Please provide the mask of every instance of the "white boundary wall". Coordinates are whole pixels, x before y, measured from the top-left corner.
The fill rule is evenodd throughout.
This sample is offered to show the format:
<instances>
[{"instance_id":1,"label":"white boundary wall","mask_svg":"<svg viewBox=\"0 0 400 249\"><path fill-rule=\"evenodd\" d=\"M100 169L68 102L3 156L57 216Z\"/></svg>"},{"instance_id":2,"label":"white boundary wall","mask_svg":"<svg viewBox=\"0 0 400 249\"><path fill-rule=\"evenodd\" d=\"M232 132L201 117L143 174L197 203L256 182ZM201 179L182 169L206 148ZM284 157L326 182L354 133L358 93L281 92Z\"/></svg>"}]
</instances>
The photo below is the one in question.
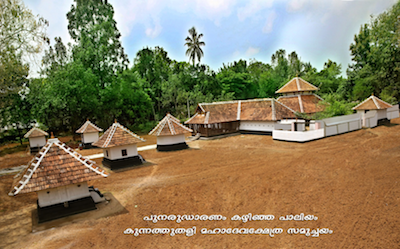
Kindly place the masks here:
<instances>
[{"instance_id":1,"label":"white boundary wall","mask_svg":"<svg viewBox=\"0 0 400 249\"><path fill-rule=\"evenodd\" d=\"M361 116L360 112L355 114L347 115L323 119L323 126L325 130L325 136L330 136L344 133L360 129L362 128L361 120Z\"/></svg>"},{"instance_id":2,"label":"white boundary wall","mask_svg":"<svg viewBox=\"0 0 400 249\"><path fill-rule=\"evenodd\" d=\"M274 139L279 140L290 141L301 142L305 142L321 138L325 137L324 136L324 129L317 129L319 130L301 131L294 131L274 130L272 134L273 138Z\"/></svg>"},{"instance_id":3,"label":"white boundary wall","mask_svg":"<svg viewBox=\"0 0 400 249\"><path fill-rule=\"evenodd\" d=\"M386 109L387 111L387 118L390 120L396 118L400 117L399 116L399 105L397 104L390 108Z\"/></svg>"},{"instance_id":4,"label":"white boundary wall","mask_svg":"<svg viewBox=\"0 0 400 249\"><path fill-rule=\"evenodd\" d=\"M290 131L293 129L294 129L293 123L296 123L297 127L297 131L305 131L305 120L299 120L292 119L288 120L283 120L279 121L274 124L274 130L283 130Z\"/></svg>"},{"instance_id":5,"label":"white boundary wall","mask_svg":"<svg viewBox=\"0 0 400 249\"><path fill-rule=\"evenodd\" d=\"M378 123L378 119L389 118L387 119L399 118L399 105L394 105L393 107L383 110L372 110L365 113L361 112L354 114L335 117L320 120L310 121L310 131L291 131L293 121L289 120L284 122L279 122L275 124L275 129L272 133L273 139L280 140L289 141L304 142L335 135L357 130L361 129L362 126L370 128L376 127ZM319 130L314 128L319 127Z\"/></svg>"},{"instance_id":6,"label":"white boundary wall","mask_svg":"<svg viewBox=\"0 0 400 249\"><path fill-rule=\"evenodd\" d=\"M245 131L262 131L270 132L274 130L275 122L271 121L240 121L240 124L239 129Z\"/></svg>"},{"instance_id":7,"label":"white boundary wall","mask_svg":"<svg viewBox=\"0 0 400 249\"><path fill-rule=\"evenodd\" d=\"M366 127L372 128L377 126L378 122L378 115L377 111L373 110L374 111L370 111L366 113L365 112L363 119L365 119L365 124L364 122L363 126Z\"/></svg>"}]
</instances>

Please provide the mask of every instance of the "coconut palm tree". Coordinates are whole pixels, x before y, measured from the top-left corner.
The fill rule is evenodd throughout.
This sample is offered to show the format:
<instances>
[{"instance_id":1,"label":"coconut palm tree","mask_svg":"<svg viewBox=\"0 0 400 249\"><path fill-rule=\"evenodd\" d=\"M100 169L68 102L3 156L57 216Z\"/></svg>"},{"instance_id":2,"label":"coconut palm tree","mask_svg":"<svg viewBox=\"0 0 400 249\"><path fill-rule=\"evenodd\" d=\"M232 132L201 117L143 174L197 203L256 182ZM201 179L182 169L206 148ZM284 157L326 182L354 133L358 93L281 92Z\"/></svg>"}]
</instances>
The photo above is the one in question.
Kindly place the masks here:
<instances>
[{"instance_id":1,"label":"coconut palm tree","mask_svg":"<svg viewBox=\"0 0 400 249\"><path fill-rule=\"evenodd\" d=\"M188 48L185 55L189 56L189 61L192 60L194 67L195 61L196 56L197 58L200 63L201 57L205 56L204 55L203 50L202 51L201 46L205 46L204 42L199 39L203 37L203 34L197 34L195 27L192 27L189 31L190 36L189 36L185 39L186 43L184 44L189 47Z\"/></svg>"}]
</instances>

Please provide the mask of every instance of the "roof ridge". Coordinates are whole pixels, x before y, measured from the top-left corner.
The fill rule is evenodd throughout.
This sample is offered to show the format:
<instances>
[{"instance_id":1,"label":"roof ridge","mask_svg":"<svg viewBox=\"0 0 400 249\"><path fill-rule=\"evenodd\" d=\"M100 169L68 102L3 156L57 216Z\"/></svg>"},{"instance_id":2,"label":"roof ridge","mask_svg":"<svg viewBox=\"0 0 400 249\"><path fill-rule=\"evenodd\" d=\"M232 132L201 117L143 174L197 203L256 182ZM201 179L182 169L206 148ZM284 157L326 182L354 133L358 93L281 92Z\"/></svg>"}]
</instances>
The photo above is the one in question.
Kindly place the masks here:
<instances>
[{"instance_id":1,"label":"roof ridge","mask_svg":"<svg viewBox=\"0 0 400 249\"><path fill-rule=\"evenodd\" d=\"M29 175L28 176L24 175L23 176L22 178L26 177L26 178L23 182L22 179L19 181L19 184L22 184L17 188L18 187L14 186L14 193L12 193L12 190L9 194L10 196L15 195L17 195L25 186L29 181L39 165L42 160L47 153L53 143L54 142L50 141L39 151L40 156L41 154L40 158L36 157L32 160L26 169L26 171L29 171ZM32 166L34 166L33 169L29 169L29 165ZM37 160L36 164L32 161ZM43 149L43 153L42 151Z\"/></svg>"},{"instance_id":2,"label":"roof ridge","mask_svg":"<svg viewBox=\"0 0 400 249\"><path fill-rule=\"evenodd\" d=\"M298 91L301 91L301 88L299 82L299 78L298 77L294 78L296 79L296 83L297 85Z\"/></svg>"},{"instance_id":3,"label":"roof ridge","mask_svg":"<svg viewBox=\"0 0 400 249\"><path fill-rule=\"evenodd\" d=\"M184 122L186 124L196 117L198 115L200 115L196 112L194 115Z\"/></svg>"},{"instance_id":4,"label":"roof ridge","mask_svg":"<svg viewBox=\"0 0 400 249\"><path fill-rule=\"evenodd\" d=\"M239 99L238 103L237 114L237 120L240 120L241 112L241 102Z\"/></svg>"},{"instance_id":5,"label":"roof ridge","mask_svg":"<svg viewBox=\"0 0 400 249\"><path fill-rule=\"evenodd\" d=\"M146 142L146 140L137 135L128 129L121 125L122 124L117 123L118 126L129 134L138 139L144 142L145 140Z\"/></svg>"},{"instance_id":6,"label":"roof ridge","mask_svg":"<svg viewBox=\"0 0 400 249\"><path fill-rule=\"evenodd\" d=\"M283 93L292 92L309 91L315 91L319 89L319 88L312 84L306 81L300 77L294 77L276 91L274 92L276 93ZM290 90L284 91L282 92L282 90L288 86L290 84L296 84L298 90L296 91L288 91ZM311 90L305 90L301 89L300 85L300 81L303 84L309 85L309 86L314 89ZM295 80L295 83L292 82Z\"/></svg>"},{"instance_id":7,"label":"roof ridge","mask_svg":"<svg viewBox=\"0 0 400 249\"><path fill-rule=\"evenodd\" d=\"M375 98L376 97L372 95L371 98L378 109L380 109L380 105L379 104Z\"/></svg>"},{"instance_id":8,"label":"roof ridge","mask_svg":"<svg viewBox=\"0 0 400 249\"><path fill-rule=\"evenodd\" d=\"M149 135L152 135L152 133L156 132L158 128L162 125L161 130L162 130L165 124L165 118L167 117L164 117L156 126L156 127L152 129L149 133ZM158 132L156 135L157 135L160 133Z\"/></svg>"},{"instance_id":9,"label":"roof ridge","mask_svg":"<svg viewBox=\"0 0 400 249\"><path fill-rule=\"evenodd\" d=\"M65 143L61 143L59 140L59 142L55 142L55 143L58 147L62 149L70 155L72 156L83 164L88 168L105 177L109 176L103 172L105 172L103 169L100 173L99 169L98 171L99 167L95 168L92 167L93 164L95 164L95 162L83 156L75 151L71 152L71 149L70 146L68 150L65 146ZM80 157L79 158L76 154L80 155ZM86 160L82 160L83 157ZM88 162L92 163L90 164L86 163Z\"/></svg>"},{"instance_id":10,"label":"roof ridge","mask_svg":"<svg viewBox=\"0 0 400 249\"><path fill-rule=\"evenodd\" d=\"M302 100L301 95L298 95L299 104L301 113L305 112L304 111Z\"/></svg>"},{"instance_id":11,"label":"roof ridge","mask_svg":"<svg viewBox=\"0 0 400 249\"><path fill-rule=\"evenodd\" d=\"M26 138L28 138L35 130L41 133L45 136L46 136L50 135L48 133L44 131L39 128L35 127L33 127L23 136Z\"/></svg>"},{"instance_id":12,"label":"roof ridge","mask_svg":"<svg viewBox=\"0 0 400 249\"><path fill-rule=\"evenodd\" d=\"M77 131L76 129L76 133L85 133L87 128L88 128L89 125L93 127L94 129L98 131L99 132L104 130L94 124L89 120L87 120Z\"/></svg>"},{"instance_id":13,"label":"roof ridge","mask_svg":"<svg viewBox=\"0 0 400 249\"><path fill-rule=\"evenodd\" d=\"M274 102L276 101L271 101L272 111L272 120L275 121L276 121L276 114L275 103Z\"/></svg>"},{"instance_id":14,"label":"roof ridge","mask_svg":"<svg viewBox=\"0 0 400 249\"><path fill-rule=\"evenodd\" d=\"M173 135L177 135L177 133L174 126L174 123L185 130L189 131L187 132L192 132L192 130L181 124L179 119L170 114L167 114L156 126L153 130L149 132L149 135L154 135L159 136L163 130L166 125L168 125L169 130L172 136ZM197 114L196 112L195 117ZM187 122L190 120L186 121Z\"/></svg>"},{"instance_id":15,"label":"roof ridge","mask_svg":"<svg viewBox=\"0 0 400 249\"><path fill-rule=\"evenodd\" d=\"M106 177L109 175L105 171L98 167L94 168L95 162L83 156L75 151L69 147L64 143L63 143L56 138L54 139L49 139L45 146L39 151L40 157L35 156L35 158L30 161L27 168L20 172L26 173L22 177L22 179L18 182L19 186L14 186L14 188L9 194L10 196L17 195L26 185L31 179L34 173L40 165L42 161L45 157L53 145L57 146L60 149L64 150L67 154L71 156L81 163L86 167L91 170L104 177Z\"/></svg>"},{"instance_id":16,"label":"roof ridge","mask_svg":"<svg viewBox=\"0 0 400 249\"><path fill-rule=\"evenodd\" d=\"M392 105L384 101L373 95L372 95L366 99L351 109L356 110L357 110L358 107L362 106L362 105L370 100L372 100L375 105L376 106L378 110L385 109L387 108L382 107L380 102L382 102L387 105L392 107Z\"/></svg>"},{"instance_id":17,"label":"roof ridge","mask_svg":"<svg viewBox=\"0 0 400 249\"><path fill-rule=\"evenodd\" d=\"M114 123L111 128L110 132L107 137L105 143L104 141L103 147L107 147L111 140L117 128L117 123Z\"/></svg>"},{"instance_id":18,"label":"roof ridge","mask_svg":"<svg viewBox=\"0 0 400 249\"><path fill-rule=\"evenodd\" d=\"M286 105L282 103L278 100L275 100L275 101L284 107L288 109L294 113L295 113L295 111Z\"/></svg>"},{"instance_id":19,"label":"roof ridge","mask_svg":"<svg viewBox=\"0 0 400 249\"><path fill-rule=\"evenodd\" d=\"M168 126L170 130L172 135L176 135L175 129L174 128L172 124L170 123L172 122L168 117L167 120Z\"/></svg>"},{"instance_id":20,"label":"roof ridge","mask_svg":"<svg viewBox=\"0 0 400 249\"><path fill-rule=\"evenodd\" d=\"M393 107L393 105L388 103L388 102L385 101L377 97L376 97L378 101L380 101L392 107Z\"/></svg>"}]
</instances>

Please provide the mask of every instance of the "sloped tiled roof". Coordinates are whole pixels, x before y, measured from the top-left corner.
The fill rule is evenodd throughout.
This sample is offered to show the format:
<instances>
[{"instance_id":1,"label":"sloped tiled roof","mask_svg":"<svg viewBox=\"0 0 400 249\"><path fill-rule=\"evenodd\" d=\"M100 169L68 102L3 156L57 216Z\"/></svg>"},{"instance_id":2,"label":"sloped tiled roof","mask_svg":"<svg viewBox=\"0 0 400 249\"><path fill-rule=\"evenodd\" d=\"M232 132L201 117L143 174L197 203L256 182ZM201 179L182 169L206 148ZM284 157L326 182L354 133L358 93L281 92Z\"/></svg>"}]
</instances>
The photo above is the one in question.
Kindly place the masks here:
<instances>
[{"instance_id":1,"label":"sloped tiled roof","mask_svg":"<svg viewBox=\"0 0 400 249\"><path fill-rule=\"evenodd\" d=\"M353 110L375 110L386 109L391 107L393 106L384 101L380 99L373 95L371 95L371 96L353 108Z\"/></svg>"},{"instance_id":2,"label":"sloped tiled roof","mask_svg":"<svg viewBox=\"0 0 400 249\"><path fill-rule=\"evenodd\" d=\"M92 144L93 145L102 148L110 148L112 147L125 145L134 144L145 141L145 140L126 128L119 124L120 123L115 122L113 125L108 128L104 134L100 137L98 141Z\"/></svg>"},{"instance_id":3,"label":"sloped tiled roof","mask_svg":"<svg viewBox=\"0 0 400 249\"><path fill-rule=\"evenodd\" d=\"M47 143L29 164L27 168L20 172L19 176L15 180L9 195L13 196L22 193L27 193L74 184L108 176L103 169L100 168L92 161L83 157L78 153L55 138L49 139Z\"/></svg>"},{"instance_id":4,"label":"sloped tiled roof","mask_svg":"<svg viewBox=\"0 0 400 249\"><path fill-rule=\"evenodd\" d=\"M104 130L100 128L95 125L88 120L75 132L78 133L83 133L100 132Z\"/></svg>"},{"instance_id":5,"label":"sloped tiled roof","mask_svg":"<svg viewBox=\"0 0 400 249\"><path fill-rule=\"evenodd\" d=\"M264 99L242 100L210 103L200 103L196 111L204 110L204 113L200 112L196 113L192 118L185 122L187 124L207 124L229 122L241 120L264 121L272 121L279 120L283 118L288 118L295 117L294 111L273 99L268 98Z\"/></svg>"},{"instance_id":6,"label":"sloped tiled roof","mask_svg":"<svg viewBox=\"0 0 400 249\"><path fill-rule=\"evenodd\" d=\"M315 91L319 89L315 86L306 81L299 77L295 77L287 83L282 87L275 92L278 93L285 93L294 92L311 91Z\"/></svg>"},{"instance_id":7,"label":"sloped tiled roof","mask_svg":"<svg viewBox=\"0 0 400 249\"><path fill-rule=\"evenodd\" d=\"M26 138L31 138L35 137L48 136L48 133L38 128L34 127L32 129L27 132L24 136Z\"/></svg>"},{"instance_id":8,"label":"sloped tiled roof","mask_svg":"<svg viewBox=\"0 0 400 249\"><path fill-rule=\"evenodd\" d=\"M265 99L259 100L258 99L254 100L240 101L241 109L240 116L240 120L253 121L274 121L279 120L285 118L295 118L294 111L273 99Z\"/></svg>"},{"instance_id":9,"label":"sloped tiled roof","mask_svg":"<svg viewBox=\"0 0 400 249\"><path fill-rule=\"evenodd\" d=\"M282 96L277 99L279 102L287 106L297 112L303 113L307 113L309 114L319 112L324 110L323 106L317 105L319 101L322 101L323 99L317 95L313 94L309 94L311 95L302 95L286 96Z\"/></svg>"},{"instance_id":10,"label":"sloped tiled roof","mask_svg":"<svg viewBox=\"0 0 400 249\"><path fill-rule=\"evenodd\" d=\"M189 128L181 124L179 119L175 118L175 117L168 113L158 124L149 134L150 135L162 136L165 135L176 135L180 134L189 133L193 131Z\"/></svg>"}]
</instances>

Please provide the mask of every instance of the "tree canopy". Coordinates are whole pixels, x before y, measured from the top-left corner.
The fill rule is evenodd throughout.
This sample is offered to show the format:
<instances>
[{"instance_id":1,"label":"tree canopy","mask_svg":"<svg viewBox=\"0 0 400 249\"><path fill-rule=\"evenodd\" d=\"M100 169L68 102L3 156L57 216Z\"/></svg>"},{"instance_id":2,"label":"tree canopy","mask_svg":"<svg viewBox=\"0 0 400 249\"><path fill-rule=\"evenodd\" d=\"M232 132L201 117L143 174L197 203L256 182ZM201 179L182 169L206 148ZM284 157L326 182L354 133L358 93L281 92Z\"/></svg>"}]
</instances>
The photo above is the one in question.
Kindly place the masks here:
<instances>
[{"instance_id":1,"label":"tree canopy","mask_svg":"<svg viewBox=\"0 0 400 249\"><path fill-rule=\"evenodd\" d=\"M45 33L47 21L33 14L19 0L3 0L0 9L1 13L0 56L0 125L12 125L16 128L27 127L36 121L46 125L50 130L74 132L88 117L101 127L106 128L116 119L133 130L148 131L168 112L183 120L193 115L198 103L228 100L277 97L275 92L292 78L298 76L313 84L319 88L318 95L325 99L326 110L314 118L326 117L351 113L351 107L372 93L391 103L397 103L400 97L400 54L399 50L400 34L400 2L396 3L393 7L380 15L371 19L370 23L362 25L350 48L353 63L347 69L347 78L342 77L342 65L328 58L320 71L309 62L302 61L301 56L294 51L287 51L282 48L273 53L269 62L258 61L254 59L247 61L242 59L225 63L216 71L199 62L204 55L202 48L205 44L202 40L203 34L198 34L195 28L191 28L185 44L189 58L189 62L173 60L162 46L148 47L138 50L131 66L121 43L121 35L117 28L112 5L105 0L76 0L67 14L69 33L74 41L74 44L64 44L60 37L54 37L53 44L46 49L42 61L41 78L29 79L29 65L23 57L39 52L45 44L50 42Z\"/></svg>"}]
</instances>

